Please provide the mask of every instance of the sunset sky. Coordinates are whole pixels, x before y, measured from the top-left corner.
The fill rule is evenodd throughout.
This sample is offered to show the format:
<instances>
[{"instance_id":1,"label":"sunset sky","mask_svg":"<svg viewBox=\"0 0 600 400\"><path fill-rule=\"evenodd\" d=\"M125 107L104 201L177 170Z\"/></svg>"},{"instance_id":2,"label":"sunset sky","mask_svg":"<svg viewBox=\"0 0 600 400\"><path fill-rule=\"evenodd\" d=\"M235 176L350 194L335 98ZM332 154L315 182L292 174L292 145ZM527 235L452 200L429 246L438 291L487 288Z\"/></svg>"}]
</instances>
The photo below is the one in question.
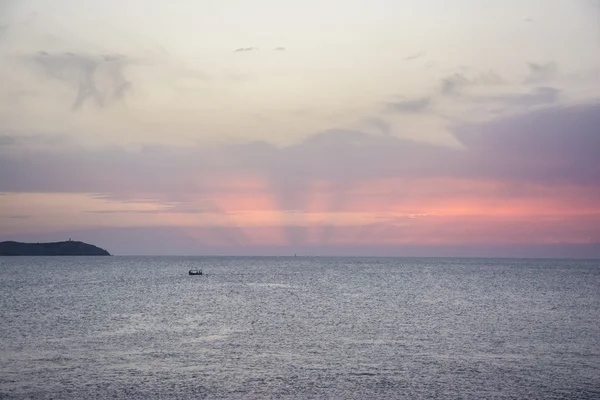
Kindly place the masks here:
<instances>
[{"instance_id":1,"label":"sunset sky","mask_svg":"<svg viewBox=\"0 0 600 400\"><path fill-rule=\"evenodd\" d=\"M0 0L0 240L42 241L81 240L103 247L115 254L332 255L600 257L600 0L361 0L299 1L275 0L148 0L60 1Z\"/></svg>"}]
</instances>

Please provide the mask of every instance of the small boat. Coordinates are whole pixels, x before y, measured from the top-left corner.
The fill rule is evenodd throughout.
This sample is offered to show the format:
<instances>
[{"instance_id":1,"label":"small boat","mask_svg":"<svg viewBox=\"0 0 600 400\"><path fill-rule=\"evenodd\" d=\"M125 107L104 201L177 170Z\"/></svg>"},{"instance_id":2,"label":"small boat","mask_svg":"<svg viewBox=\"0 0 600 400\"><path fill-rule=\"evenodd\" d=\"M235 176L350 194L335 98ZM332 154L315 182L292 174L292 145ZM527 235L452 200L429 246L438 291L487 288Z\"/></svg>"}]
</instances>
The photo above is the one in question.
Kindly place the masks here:
<instances>
[{"instance_id":1,"label":"small boat","mask_svg":"<svg viewBox=\"0 0 600 400\"><path fill-rule=\"evenodd\" d=\"M198 270L189 270L189 275L202 275L203 273L201 269L196 269Z\"/></svg>"}]
</instances>

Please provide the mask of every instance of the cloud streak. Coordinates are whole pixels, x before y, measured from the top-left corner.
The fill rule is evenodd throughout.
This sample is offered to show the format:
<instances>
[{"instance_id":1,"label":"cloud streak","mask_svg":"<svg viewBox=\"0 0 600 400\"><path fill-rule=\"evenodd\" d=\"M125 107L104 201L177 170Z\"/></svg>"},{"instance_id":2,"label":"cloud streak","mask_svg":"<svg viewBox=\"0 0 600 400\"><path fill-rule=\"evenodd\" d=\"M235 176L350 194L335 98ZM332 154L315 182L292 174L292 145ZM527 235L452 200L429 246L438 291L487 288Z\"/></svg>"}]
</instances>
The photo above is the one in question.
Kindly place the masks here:
<instances>
[{"instance_id":1,"label":"cloud streak","mask_svg":"<svg viewBox=\"0 0 600 400\"><path fill-rule=\"evenodd\" d=\"M431 102L431 98L427 97L419 98L419 99L390 102L386 104L386 108L390 111L401 114L406 113L416 113L421 112L429 108Z\"/></svg>"},{"instance_id":2,"label":"cloud streak","mask_svg":"<svg viewBox=\"0 0 600 400\"><path fill-rule=\"evenodd\" d=\"M481 97L480 100L484 100L509 106L523 108L544 105L551 105L558 102L560 94L560 90L552 87L538 87L527 93L486 96Z\"/></svg>"},{"instance_id":3,"label":"cloud streak","mask_svg":"<svg viewBox=\"0 0 600 400\"><path fill-rule=\"evenodd\" d=\"M242 47L234 50L235 53L246 52L258 51L260 49L257 47Z\"/></svg>"},{"instance_id":4,"label":"cloud streak","mask_svg":"<svg viewBox=\"0 0 600 400\"><path fill-rule=\"evenodd\" d=\"M406 61L411 61L419 59L424 57L427 54L424 52L420 52L408 56L403 59Z\"/></svg>"}]
</instances>

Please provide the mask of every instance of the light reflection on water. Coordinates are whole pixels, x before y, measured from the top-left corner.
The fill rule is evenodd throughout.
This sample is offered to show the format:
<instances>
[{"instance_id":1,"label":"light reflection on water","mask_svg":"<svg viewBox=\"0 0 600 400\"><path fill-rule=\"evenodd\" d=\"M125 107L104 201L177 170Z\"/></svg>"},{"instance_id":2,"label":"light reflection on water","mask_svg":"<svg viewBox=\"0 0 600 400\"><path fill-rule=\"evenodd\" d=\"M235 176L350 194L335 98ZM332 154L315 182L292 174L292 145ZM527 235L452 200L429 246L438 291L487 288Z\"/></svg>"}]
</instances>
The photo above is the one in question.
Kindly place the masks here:
<instances>
[{"instance_id":1,"label":"light reflection on water","mask_svg":"<svg viewBox=\"0 0 600 400\"><path fill-rule=\"evenodd\" d=\"M600 263L596 261L536 260L313 258L193 258L163 257L51 258L0 258L0 398L369 398L600 398ZM204 276L187 276L188 268L203 268Z\"/></svg>"}]
</instances>

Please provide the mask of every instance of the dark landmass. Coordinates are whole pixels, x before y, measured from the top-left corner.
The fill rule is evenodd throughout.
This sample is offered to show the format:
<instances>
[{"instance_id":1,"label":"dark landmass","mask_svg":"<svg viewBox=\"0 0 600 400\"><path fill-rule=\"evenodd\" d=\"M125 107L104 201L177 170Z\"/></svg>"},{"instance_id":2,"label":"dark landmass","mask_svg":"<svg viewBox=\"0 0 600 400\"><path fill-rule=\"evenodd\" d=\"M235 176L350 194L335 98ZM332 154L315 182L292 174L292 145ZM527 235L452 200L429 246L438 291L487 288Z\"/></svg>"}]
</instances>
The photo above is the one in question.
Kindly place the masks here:
<instances>
[{"instance_id":1,"label":"dark landmass","mask_svg":"<svg viewBox=\"0 0 600 400\"><path fill-rule=\"evenodd\" d=\"M110 256L110 254L105 250L96 246L82 242L69 240L69 241L46 243L26 243L11 241L0 242L0 256Z\"/></svg>"}]
</instances>

